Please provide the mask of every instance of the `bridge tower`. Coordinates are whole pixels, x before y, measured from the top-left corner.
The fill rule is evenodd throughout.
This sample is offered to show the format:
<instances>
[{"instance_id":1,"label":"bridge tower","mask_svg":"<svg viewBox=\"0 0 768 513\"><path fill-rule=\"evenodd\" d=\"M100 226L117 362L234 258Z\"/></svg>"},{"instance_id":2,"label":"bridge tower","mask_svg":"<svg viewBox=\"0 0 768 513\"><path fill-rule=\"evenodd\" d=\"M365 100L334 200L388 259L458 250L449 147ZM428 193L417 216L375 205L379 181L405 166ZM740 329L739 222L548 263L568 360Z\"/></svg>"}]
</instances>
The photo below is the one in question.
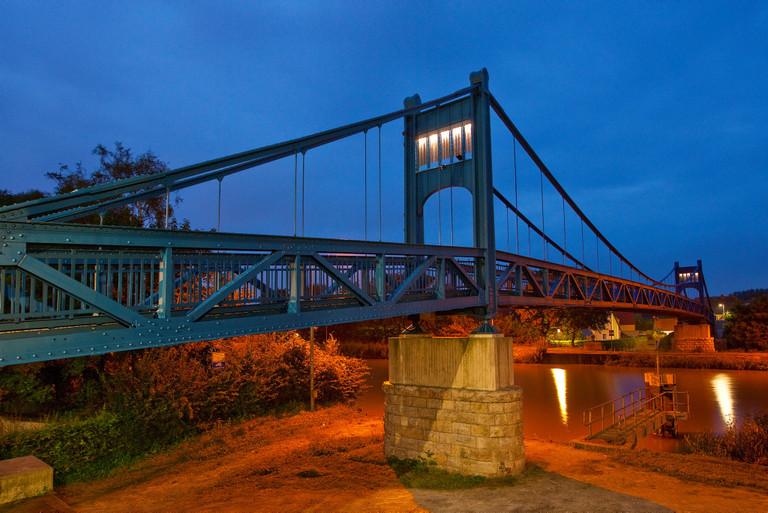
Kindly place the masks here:
<instances>
[{"instance_id":1,"label":"bridge tower","mask_svg":"<svg viewBox=\"0 0 768 513\"><path fill-rule=\"evenodd\" d=\"M512 339L504 336L485 322L479 329L466 338L437 338L425 333L404 334L389 341L389 381L383 385L386 397L384 450L386 455L404 459L414 459L426 453L433 455L437 464L448 471L485 476L516 475L523 471L525 462L522 432L522 390L514 385ZM404 116L405 243L424 244L424 206L429 197L446 187L464 187L472 196L473 244L483 252L475 261L475 280L483 300L482 312L486 320L493 318L497 309L495 242L490 127L490 108L487 69L470 74L471 95ZM417 109L422 101L415 94L404 101L406 110Z\"/></svg>"},{"instance_id":2,"label":"bridge tower","mask_svg":"<svg viewBox=\"0 0 768 513\"><path fill-rule=\"evenodd\" d=\"M443 104L404 118L405 224L405 242L411 244L424 244L424 206L428 198L442 189L450 187L462 187L468 190L472 197L473 225L473 245L484 250L485 256L476 263L478 285L484 286L485 316L488 320L495 315L497 308L495 269L495 243L489 95L487 69L470 74L470 83L474 88L470 96ZM405 109L417 107L422 103L417 94L404 100Z\"/></svg>"},{"instance_id":3,"label":"bridge tower","mask_svg":"<svg viewBox=\"0 0 768 513\"><path fill-rule=\"evenodd\" d=\"M674 349L681 351L700 351L713 352L715 348L711 331L712 325L707 322L701 322L697 324L688 325L678 323L675 327L673 342ZM710 311L709 299L702 267L702 261L698 260L696 266L689 266L681 267L678 261L674 263L675 292L680 295L685 296L686 289L694 289L698 295L697 299L705 310Z\"/></svg>"},{"instance_id":4,"label":"bridge tower","mask_svg":"<svg viewBox=\"0 0 768 513\"><path fill-rule=\"evenodd\" d=\"M699 301L708 307L708 297L702 269L702 261L698 260L696 266L691 266L681 267L678 262L674 262L674 275L675 279L676 293L681 295L685 295L685 289L693 289L697 291Z\"/></svg>"}]
</instances>

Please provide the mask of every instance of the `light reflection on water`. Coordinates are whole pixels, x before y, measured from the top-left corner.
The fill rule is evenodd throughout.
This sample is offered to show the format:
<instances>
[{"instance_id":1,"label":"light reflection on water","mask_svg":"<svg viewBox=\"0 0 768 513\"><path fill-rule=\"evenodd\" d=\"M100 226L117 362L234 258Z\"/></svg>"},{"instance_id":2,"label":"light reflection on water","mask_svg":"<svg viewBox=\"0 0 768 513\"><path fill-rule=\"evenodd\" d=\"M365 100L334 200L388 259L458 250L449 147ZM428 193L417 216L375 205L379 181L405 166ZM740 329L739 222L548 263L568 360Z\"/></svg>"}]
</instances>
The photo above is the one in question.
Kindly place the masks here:
<instances>
[{"instance_id":1,"label":"light reflection on water","mask_svg":"<svg viewBox=\"0 0 768 513\"><path fill-rule=\"evenodd\" d=\"M525 437L548 439L565 442L586 436L587 430L583 423L583 411L643 386L643 373L654 369L567 364L515 364L514 369L515 383L523 388L523 428ZM768 409L768 372L754 371L733 371L690 369L669 369L677 376L678 390L690 392L690 419L680 422L679 427L681 434L708 430L723 434L727 425L725 418L740 420L747 412L757 409ZM365 360L371 370L368 391L358 398L357 406L367 414L379 417L383 416L384 395L380 385L388 378L388 360ZM674 441L650 436L638 445L658 450L673 450ZM669 443L663 447L654 446L663 443Z\"/></svg>"},{"instance_id":2,"label":"light reflection on water","mask_svg":"<svg viewBox=\"0 0 768 513\"><path fill-rule=\"evenodd\" d=\"M566 395L566 371L561 368L552 368L551 370L555 383L560 410L561 419L563 424L567 426L568 424L568 413Z\"/></svg>"},{"instance_id":3,"label":"light reflection on water","mask_svg":"<svg viewBox=\"0 0 768 513\"><path fill-rule=\"evenodd\" d=\"M711 383L720 412L724 424L728 425L735 421L734 414L733 387L732 381L730 376L724 373L719 373L712 378Z\"/></svg>"}]
</instances>

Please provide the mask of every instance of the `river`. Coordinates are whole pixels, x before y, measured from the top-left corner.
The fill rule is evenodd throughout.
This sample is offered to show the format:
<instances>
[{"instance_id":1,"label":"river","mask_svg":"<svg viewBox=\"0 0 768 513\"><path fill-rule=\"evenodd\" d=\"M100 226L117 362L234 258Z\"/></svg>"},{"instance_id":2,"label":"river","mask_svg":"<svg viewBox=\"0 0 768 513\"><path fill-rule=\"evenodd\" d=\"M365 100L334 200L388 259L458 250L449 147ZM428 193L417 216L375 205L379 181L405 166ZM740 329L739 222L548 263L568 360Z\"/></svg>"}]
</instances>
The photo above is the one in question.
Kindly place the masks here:
<instances>
[{"instance_id":1,"label":"river","mask_svg":"<svg viewBox=\"0 0 768 513\"><path fill-rule=\"evenodd\" d=\"M514 364L515 383L523 388L524 437L559 441L568 441L584 437L588 432L583 423L582 411L643 386L643 373L656 369L568 364ZM679 433L703 431L709 429L716 433L723 433L730 419L740 419L747 412L758 409L768 409L768 372L749 371L684 369L662 370L662 372L677 374L678 391L688 391L690 395L690 418L679 423ZM369 414L383 416L384 395L380 385L388 378L388 360L365 360L371 371L368 381L370 388L358 399L358 407ZM658 450L672 450L674 442L653 436L641 441L638 446Z\"/></svg>"}]
</instances>

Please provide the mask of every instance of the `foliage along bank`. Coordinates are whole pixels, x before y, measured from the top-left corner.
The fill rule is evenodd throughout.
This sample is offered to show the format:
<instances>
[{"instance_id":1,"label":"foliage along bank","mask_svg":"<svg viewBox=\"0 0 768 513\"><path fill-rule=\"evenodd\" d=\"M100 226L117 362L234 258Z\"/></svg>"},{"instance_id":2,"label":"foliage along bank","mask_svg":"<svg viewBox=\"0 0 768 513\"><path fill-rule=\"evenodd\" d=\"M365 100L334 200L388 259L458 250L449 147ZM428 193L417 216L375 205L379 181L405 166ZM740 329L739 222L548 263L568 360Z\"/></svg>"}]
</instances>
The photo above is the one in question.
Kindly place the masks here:
<instances>
[{"instance_id":1,"label":"foliage along bank","mask_svg":"<svg viewBox=\"0 0 768 513\"><path fill-rule=\"evenodd\" d=\"M0 459L32 454L54 467L56 483L60 483L102 477L117 466L149 452L168 446L218 423L280 411L301 409L309 400L309 342L289 332L189 344L53 362L7 367L0 370L0 406L17 408L22 402L19 394L32 393L33 403L26 406L27 413L37 414L58 411L61 419L39 430L14 432L0 437ZM367 370L361 361L340 355L337 343L332 339L325 344L316 344L314 353L315 385L318 403L344 402L352 399L363 389ZM221 369L212 369L211 356L213 351L224 353L226 365ZM65 405L78 407L75 412L56 409L56 396L65 398ZM69 376L59 388L54 376Z\"/></svg>"}]
</instances>

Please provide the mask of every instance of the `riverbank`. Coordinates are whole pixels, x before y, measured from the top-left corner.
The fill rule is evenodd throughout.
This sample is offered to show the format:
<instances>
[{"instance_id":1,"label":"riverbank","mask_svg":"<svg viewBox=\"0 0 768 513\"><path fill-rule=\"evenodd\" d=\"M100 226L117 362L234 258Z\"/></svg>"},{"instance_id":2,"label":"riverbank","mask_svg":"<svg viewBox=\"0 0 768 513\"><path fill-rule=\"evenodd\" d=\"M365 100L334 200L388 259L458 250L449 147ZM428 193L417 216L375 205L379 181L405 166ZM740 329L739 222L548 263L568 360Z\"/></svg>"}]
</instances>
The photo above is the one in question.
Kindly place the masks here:
<instances>
[{"instance_id":1,"label":"riverbank","mask_svg":"<svg viewBox=\"0 0 768 513\"><path fill-rule=\"evenodd\" d=\"M383 457L381 419L344 407L335 407L291 417L258 419L234 425L222 425L171 450L149 457L103 480L72 485L56 490L58 496L78 512L243 511L369 511L392 512L454 511L628 511L742 511L765 511L768 507L768 490L762 483L755 486L704 484L712 469L704 465L693 479L700 460L693 456L668 455L668 465L663 472L653 471L650 463L641 469L608 454L579 450L569 445L526 439L526 458L537 470L505 486L454 491L405 489ZM725 472L747 476L765 472L762 467L724 462L718 474ZM690 472L683 478L675 477L674 462L684 457ZM0 508L0 513L23 511L23 503Z\"/></svg>"},{"instance_id":2,"label":"riverbank","mask_svg":"<svg viewBox=\"0 0 768 513\"><path fill-rule=\"evenodd\" d=\"M659 361L662 368L712 369L733 370L751 370L768 371L768 354L762 353L729 352L719 353L684 353L660 352ZM630 367L656 367L656 352L602 351L589 351L578 348L548 348L539 361L530 363L559 364L591 364Z\"/></svg>"}]
</instances>

